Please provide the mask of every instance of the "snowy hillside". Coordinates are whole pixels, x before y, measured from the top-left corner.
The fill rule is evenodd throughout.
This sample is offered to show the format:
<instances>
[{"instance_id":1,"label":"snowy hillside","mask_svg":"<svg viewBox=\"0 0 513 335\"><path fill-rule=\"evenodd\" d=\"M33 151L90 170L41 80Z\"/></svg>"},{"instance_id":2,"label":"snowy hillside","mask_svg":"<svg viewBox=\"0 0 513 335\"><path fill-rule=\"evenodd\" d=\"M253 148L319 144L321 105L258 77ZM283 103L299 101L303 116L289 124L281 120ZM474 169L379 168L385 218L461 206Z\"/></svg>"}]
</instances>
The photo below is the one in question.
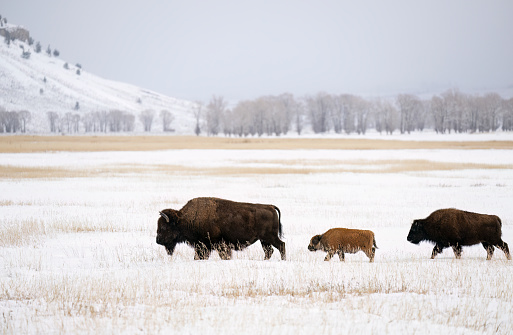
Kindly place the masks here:
<instances>
[{"instance_id":1,"label":"snowy hillside","mask_svg":"<svg viewBox=\"0 0 513 335\"><path fill-rule=\"evenodd\" d=\"M63 59L48 54L44 47L38 54L35 50L36 42L31 47L25 42L16 39L7 44L2 36L0 47L0 106L9 111L28 110L31 114L31 120L27 125L27 132L36 133L45 133L50 131L47 112L56 112L61 117L70 112L83 118L90 113L118 110L135 116L134 123L134 132L143 131L143 125L139 118L140 112L148 110L153 110L155 114L151 130L155 132L163 132L160 114L161 110L167 110L173 115L174 119L169 126L178 134L192 134L194 130L194 120L190 109L192 102L177 99L131 85L102 78L88 72L86 63L83 70L79 64L69 64ZM21 56L24 52L31 52L27 59Z\"/></svg>"}]
</instances>

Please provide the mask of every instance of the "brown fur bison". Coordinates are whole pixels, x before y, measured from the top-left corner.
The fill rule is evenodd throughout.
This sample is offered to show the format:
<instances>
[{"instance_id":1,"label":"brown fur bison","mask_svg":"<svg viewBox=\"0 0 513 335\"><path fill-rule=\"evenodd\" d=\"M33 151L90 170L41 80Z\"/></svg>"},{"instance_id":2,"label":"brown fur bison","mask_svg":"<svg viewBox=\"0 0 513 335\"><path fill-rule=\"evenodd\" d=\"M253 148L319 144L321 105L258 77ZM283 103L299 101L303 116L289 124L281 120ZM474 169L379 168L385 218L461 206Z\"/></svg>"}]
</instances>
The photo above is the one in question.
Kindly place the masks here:
<instances>
[{"instance_id":1,"label":"brown fur bison","mask_svg":"<svg viewBox=\"0 0 513 335\"><path fill-rule=\"evenodd\" d=\"M320 235L316 235L312 237L308 248L311 251L322 250L327 252L325 259L325 261L329 261L335 253L337 253L341 261L344 261L344 253L355 253L361 250L369 257L370 262L374 262L375 250L377 248L375 237L373 232L369 230L364 230L341 228L333 228Z\"/></svg>"},{"instance_id":2,"label":"brown fur bison","mask_svg":"<svg viewBox=\"0 0 513 335\"><path fill-rule=\"evenodd\" d=\"M156 243L165 246L168 254L172 255L176 245L185 242L195 249L195 259L208 259L212 250L217 250L222 259L231 259L232 250L241 250L260 239L265 255L265 259L269 259L273 252L273 246L279 250L282 260L286 258L284 242L280 240L282 233L282 227L280 219L281 214L277 206L270 205L235 202L217 198L196 198L191 200L179 210L165 209L160 212L157 232Z\"/></svg>"},{"instance_id":3,"label":"brown fur bison","mask_svg":"<svg viewBox=\"0 0 513 335\"><path fill-rule=\"evenodd\" d=\"M425 219L414 220L406 240L417 245L422 241L428 241L436 244L432 252L431 259L448 247L452 247L456 258L461 258L462 246L468 246L481 243L487 252L487 259L490 260L494 252L494 246L502 250L509 261L511 257L508 246L501 238L502 232L501 233L502 224L499 216L474 213L451 208L437 210L432 213Z\"/></svg>"}]
</instances>

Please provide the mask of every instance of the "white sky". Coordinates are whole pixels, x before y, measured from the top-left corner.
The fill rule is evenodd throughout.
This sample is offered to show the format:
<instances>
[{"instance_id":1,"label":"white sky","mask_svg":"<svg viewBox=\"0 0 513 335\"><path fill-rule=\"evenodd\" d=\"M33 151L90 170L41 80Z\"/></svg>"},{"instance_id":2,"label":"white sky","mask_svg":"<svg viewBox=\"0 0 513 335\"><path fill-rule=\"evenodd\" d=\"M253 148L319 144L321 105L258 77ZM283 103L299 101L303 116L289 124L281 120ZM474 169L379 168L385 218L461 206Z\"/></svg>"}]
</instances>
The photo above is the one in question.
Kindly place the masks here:
<instances>
[{"instance_id":1,"label":"white sky","mask_svg":"<svg viewBox=\"0 0 513 335\"><path fill-rule=\"evenodd\" d=\"M85 70L106 78L130 83L178 98L207 101L215 94L232 101L288 92L298 96L320 92L380 95L411 92L418 93L455 88L465 91L495 90L513 86L513 0L429 0L423 1L345 0L262 0L252 1L230 0L144 1L122 0L0 0L0 14L10 22L22 25L29 29L34 39L59 50L62 58L71 63L80 63Z\"/></svg>"}]
</instances>

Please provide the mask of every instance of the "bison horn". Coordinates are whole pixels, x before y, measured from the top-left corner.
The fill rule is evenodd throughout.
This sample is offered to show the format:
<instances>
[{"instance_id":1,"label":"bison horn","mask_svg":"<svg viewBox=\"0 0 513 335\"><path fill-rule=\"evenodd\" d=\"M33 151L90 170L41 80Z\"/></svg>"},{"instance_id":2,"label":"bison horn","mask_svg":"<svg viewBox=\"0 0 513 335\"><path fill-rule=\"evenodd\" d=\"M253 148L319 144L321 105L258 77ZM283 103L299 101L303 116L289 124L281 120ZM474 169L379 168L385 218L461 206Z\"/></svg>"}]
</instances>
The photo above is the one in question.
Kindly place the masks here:
<instances>
[{"instance_id":1,"label":"bison horn","mask_svg":"<svg viewBox=\"0 0 513 335\"><path fill-rule=\"evenodd\" d=\"M166 214L161 211L159 212L160 214L166 221L168 223L170 222L169 218Z\"/></svg>"}]
</instances>

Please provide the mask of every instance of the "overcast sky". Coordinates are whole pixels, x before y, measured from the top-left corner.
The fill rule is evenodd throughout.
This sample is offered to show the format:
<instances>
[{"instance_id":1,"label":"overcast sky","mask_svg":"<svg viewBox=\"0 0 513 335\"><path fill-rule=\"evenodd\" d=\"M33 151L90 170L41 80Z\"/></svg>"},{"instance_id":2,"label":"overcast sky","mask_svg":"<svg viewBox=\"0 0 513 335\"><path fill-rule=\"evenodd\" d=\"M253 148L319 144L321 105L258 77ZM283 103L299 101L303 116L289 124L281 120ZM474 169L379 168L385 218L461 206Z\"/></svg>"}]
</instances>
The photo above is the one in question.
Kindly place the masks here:
<instances>
[{"instance_id":1,"label":"overcast sky","mask_svg":"<svg viewBox=\"0 0 513 335\"><path fill-rule=\"evenodd\" d=\"M261 0L251 1L231 0L144 1L122 0L0 0L0 14L11 23L23 25L31 31L32 37L46 48L48 44L60 51L60 58L74 64L79 62L85 70L106 78L130 83L174 97L207 102L214 94L233 101L289 92L297 96L321 92L378 95L401 93L422 93L427 91L457 88L464 92L499 89L513 86L513 0L446 0L406 1L372 0L345 1Z\"/></svg>"}]
</instances>

